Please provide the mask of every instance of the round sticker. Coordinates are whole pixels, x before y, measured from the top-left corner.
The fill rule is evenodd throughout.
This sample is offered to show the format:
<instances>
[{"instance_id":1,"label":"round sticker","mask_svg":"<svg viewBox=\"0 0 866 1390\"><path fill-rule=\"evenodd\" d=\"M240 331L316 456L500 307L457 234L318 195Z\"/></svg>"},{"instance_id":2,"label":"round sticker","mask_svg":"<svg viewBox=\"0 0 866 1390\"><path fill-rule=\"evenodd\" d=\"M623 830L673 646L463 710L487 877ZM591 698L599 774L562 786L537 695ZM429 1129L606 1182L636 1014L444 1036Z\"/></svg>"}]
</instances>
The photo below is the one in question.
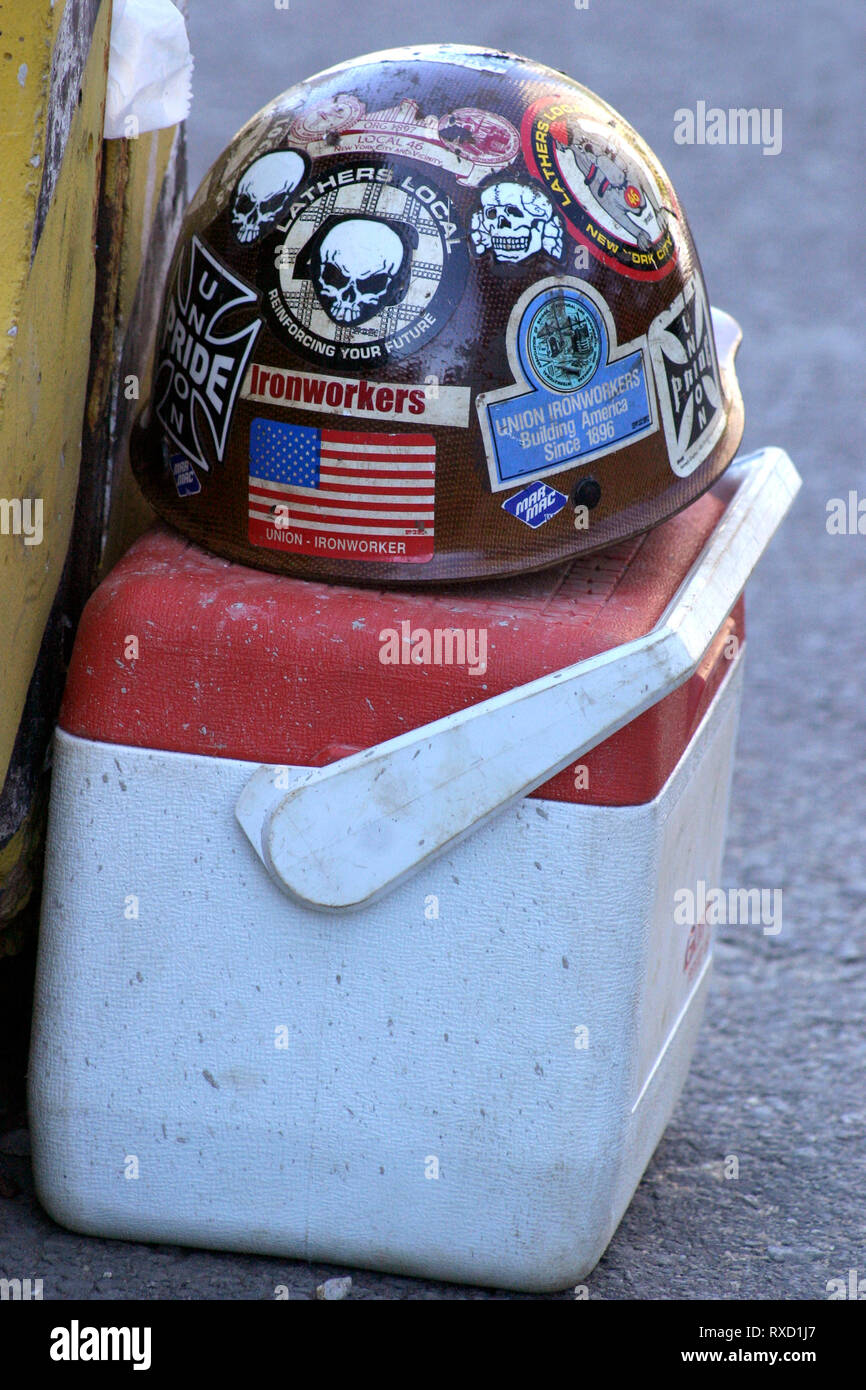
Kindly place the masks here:
<instances>
[{"instance_id":1,"label":"round sticker","mask_svg":"<svg viewBox=\"0 0 866 1390\"><path fill-rule=\"evenodd\" d=\"M497 114L470 107L462 107L439 119L438 132L442 142L477 164L501 167L511 162L519 151L519 135L509 121Z\"/></svg>"},{"instance_id":2,"label":"round sticker","mask_svg":"<svg viewBox=\"0 0 866 1390\"><path fill-rule=\"evenodd\" d=\"M596 372L602 353L601 335L595 319L586 307L574 298L555 296L546 300L531 318L526 335L527 350L530 363L540 381L555 391L571 391L583 386Z\"/></svg>"},{"instance_id":3,"label":"round sticker","mask_svg":"<svg viewBox=\"0 0 866 1390\"><path fill-rule=\"evenodd\" d=\"M522 132L524 154L531 173L541 181L561 213L572 236L588 248L599 260L632 278L659 279L670 271L676 258L669 205L673 197L636 151L618 138L611 124L595 116L570 95L539 99L525 113Z\"/></svg>"},{"instance_id":4,"label":"round sticker","mask_svg":"<svg viewBox=\"0 0 866 1390\"><path fill-rule=\"evenodd\" d=\"M293 123L290 134L291 138L301 143L305 143L321 139L330 133L348 128L361 117L365 109L364 104L355 94L345 92L308 104Z\"/></svg>"},{"instance_id":5,"label":"round sticker","mask_svg":"<svg viewBox=\"0 0 866 1390\"><path fill-rule=\"evenodd\" d=\"M426 175L402 165L371 161L334 170L301 189L273 235L273 257L266 263L263 305L277 333L306 357L346 369L369 370L371 366L410 355L442 328L462 296L468 268L468 253L452 200Z\"/></svg>"}]
</instances>

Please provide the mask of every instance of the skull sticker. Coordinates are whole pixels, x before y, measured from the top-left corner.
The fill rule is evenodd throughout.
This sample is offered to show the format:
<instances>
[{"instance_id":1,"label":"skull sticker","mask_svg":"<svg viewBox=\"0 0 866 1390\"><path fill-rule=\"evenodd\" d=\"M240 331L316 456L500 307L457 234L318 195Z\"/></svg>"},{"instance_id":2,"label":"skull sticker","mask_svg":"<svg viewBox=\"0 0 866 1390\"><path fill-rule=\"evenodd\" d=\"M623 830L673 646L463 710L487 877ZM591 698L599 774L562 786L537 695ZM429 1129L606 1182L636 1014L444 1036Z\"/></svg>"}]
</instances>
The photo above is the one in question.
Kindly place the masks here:
<instances>
[{"instance_id":1,"label":"skull sticker","mask_svg":"<svg viewBox=\"0 0 866 1390\"><path fill-rule=\"evenodd\" d=\"M318 297L329 316L337 323L360 324L379 313L385 305L395 303L406 290L406 276L402 273L409 258L400 235L387 223L374 219L355 217L339 221L327 231L314 254L311 265L312 277Z\"/></svg>"},{"instance_id":2,"label":"skull sticker","mask_svg":"<svg viewBox=\"0 0 866 1390\"><path fill-rule=\"evenodd\" d=\"M426 173L392 160L371 159L330 169L317 180L310 180L288 206L277 226L283 240L258 262L262 310L276 334L302 355L337 369L362 372L417 352L423 342L441 329L461 299L469 269L468 242L452 197Z\"/></svg>"},{"instance_id":3,"label":"skull sticker","mask_svg":"<svg viewBox=\"0 0 866 1390\"><path fill-rule=\"evenodd\" d=\"M399 304L409 288L412 254L418 243L417 231L409 224L380 217L330 215L297 258L297 273L311 281L318 303L333 323L348 327L358 326L376 318L388 307Z\"/></svg>"},{"instance_id":4,"label":"skull sticker","mask_svg":"<svg viewBox=\"0 0 866 1390\"><path fill-rule=\"evenodd\" d=\"M557 259L561 257L563 245L562 229L549 199L542 191L511 181L499 181L481 190L480 205L472 215L470 231L474 251L478 256L491 249L496 260L509 263L520 262L542 251Z\"/></svg>"},{"instance_id":5,"label":"skull sticker","mask_svg":"<svg viewBox=\"0 0 866 1390\"><path fill-rule=\"evenodd\" d=\"M289 199L304 177L307 167L304 158L297 151L276 151L261 157L247 168L237 185L231 209L231 224L237 240L243 244L253 243L271 229L283 211Z\"/></svg>"}]
</instances>

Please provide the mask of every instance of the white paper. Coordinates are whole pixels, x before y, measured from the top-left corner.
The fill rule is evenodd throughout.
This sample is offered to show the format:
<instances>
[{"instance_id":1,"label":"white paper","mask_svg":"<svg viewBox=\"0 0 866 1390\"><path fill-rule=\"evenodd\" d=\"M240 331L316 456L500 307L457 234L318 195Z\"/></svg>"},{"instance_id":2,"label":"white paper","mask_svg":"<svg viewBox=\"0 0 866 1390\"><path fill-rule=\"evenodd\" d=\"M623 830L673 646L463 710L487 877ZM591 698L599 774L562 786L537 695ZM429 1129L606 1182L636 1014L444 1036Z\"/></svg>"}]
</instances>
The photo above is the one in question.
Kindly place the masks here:
<instances>
[{"instance_id":1,"label":"white paper","mask_svg":"<svg viewBox=\"0 0 866 1390\"><path fill-rule=\"evenodd\" d=\"M114 0L111 29L104 138L134 138L146 132L173 126L185 118L190 108L192 61L184 17L170 0Z\"/></svg>"}]
</instances>

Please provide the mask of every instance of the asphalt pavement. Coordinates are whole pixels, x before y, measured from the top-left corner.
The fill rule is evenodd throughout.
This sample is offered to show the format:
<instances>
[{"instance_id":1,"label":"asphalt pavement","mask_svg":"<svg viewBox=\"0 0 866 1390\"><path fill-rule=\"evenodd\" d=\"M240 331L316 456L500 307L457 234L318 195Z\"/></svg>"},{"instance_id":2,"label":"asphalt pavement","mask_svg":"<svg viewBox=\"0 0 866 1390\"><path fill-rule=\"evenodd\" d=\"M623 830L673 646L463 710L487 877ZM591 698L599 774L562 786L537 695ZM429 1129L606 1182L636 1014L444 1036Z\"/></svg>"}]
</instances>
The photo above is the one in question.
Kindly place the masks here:
<instances>
[{"instance_id":1,"label":"asphalt pavement","mask_svg":"<svg viewBox=\"0 0 866 1390\"><path fill-rule=\"evenodd\" d=\"M863 445L862 325L864 321L862 115L864 12L856 3L755 0L590 0L585 10L563 0L524 4L438 0L429 5L295 0L284 11L268 0L190 0L196 98L188 127L190 192L239 125L291 83L347 57L403 43L459 40L520 51L564 70L603 96L638 128L666 166L689 217L713 303L736 316L744 330L738 368L748 417L743 448L784 445L803 474L803 488L794 509L749 587L747 673L723 884L783 889L783 929L774 937L748 926L721 927L708 1012L683 1097L624 1219L588 1284L590 1299L825 1299L830 1279L866 1274L866 1083L866 861L864 576L866 535L827 533L827 500L866 490ZM352 1272L354 1299L489 1299L516 1295L264 1258L82 1238L62 1231L32 1198L24 1128L0 1135L0 1170L20 1191L2 1203L4 1253L44 1280L46 1298L262 1299L287 1284L292 1297L309 1298L326 1274ZM703 103L723 108L755 106L781 112L781 149L675 143L676 112ZM739 1177L725 1177L725 1159L738 1157Z\"/></svg>"}]
</instances>

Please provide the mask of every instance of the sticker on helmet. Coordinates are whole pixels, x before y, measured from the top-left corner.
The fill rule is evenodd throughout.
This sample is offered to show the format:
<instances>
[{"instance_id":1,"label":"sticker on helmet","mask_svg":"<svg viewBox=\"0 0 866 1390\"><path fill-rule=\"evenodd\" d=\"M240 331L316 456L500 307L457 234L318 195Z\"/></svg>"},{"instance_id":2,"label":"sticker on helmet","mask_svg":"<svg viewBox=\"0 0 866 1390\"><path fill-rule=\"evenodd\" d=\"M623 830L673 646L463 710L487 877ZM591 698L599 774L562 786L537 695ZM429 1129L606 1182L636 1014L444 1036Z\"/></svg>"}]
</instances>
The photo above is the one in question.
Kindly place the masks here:
<instances>
[{"instance_id":1,"label":"sticker on helmet","mask_svg":"<svg viewBox=\"0 0 866 1390\"><path fill-rule=\"evenodd\" d=\"M231 225L235 236L240 243L249 244L258 240L273 228L294 192L306 176L310 163L294 149L270 152L256 160L244 171L237 185L231 207Z\"/></svg>"},{"instance_id":2,"label":"sticker on helmet","mask_svg":"<svg viewBox=\"0 0 866 1390\"><path fill-rule=\"evenodd\" d=\"M455 154L459 167L455 171L462 182L472 183L476 167L500 169L506 167L520 151L520 139L516 128L500 114L472 107L461 107L440 118L438 124L439 137ZM472 167L472 176L467 176L464 172L467 160Z\"/></svg>"},{"instance_id":3,"label":"sticker on helmet","mask_svg":"<svg viewBox=\"0 0 866 1390\"><path fill-rule=\"evenodd\" d=\"M671 305L650 324L648 339L671 469L679 476L688 476L705 460L724 431L726 420L712 325L704 291L697 278L693 276Z\"/></svg>"},{"instance_id":4,"label":"sticker on helmet","mask_svg":"<svg viewBox=\"0 0 866 1390\"><path fill-rule=\"evenodd\" d=\"M500 180L481 190L477 209L473 212L470 223L470 234L473 251L479 256L490 250L497 262L519 263L540 252L544 252L556 260L562 258L563 236L561 224L547 195L536 187L510 180Z\"/></svg>"},{"instance_id":5,"label":"sticker on helmet","mask_svg":"<svg viewBox=\"0 0 866 1390\"><path fill-rule=\"evenodd\" d=\"M166 433L193 463L207 472L213 461L222 462L236 396L261 323L257 319L233 331L220 331L220 320L231 311L256 305L257 294L220 263L194 234L182 254L167 304L154 383L155 414Z\"/></svg>"},{"instance_id":6,"label":"sticker on helmet","mask_svg":"<svg viewBox=\"0 0 866 1390\"><path fill-rule=\"evenodd\" d=\"M496 74L512 72L516 63L529 62L517 55L499 50L467 45L442 43L410 46L392 51L404 61L419 60L425 62L436 62ZM386 53L378 54L380 58L390 56Z\"/></svg>"},{"instance_id":7,"label":"sticker on helmet","mask_svg":"<svg viewBox=\"0 0 866 1390\"><path fill-rule=\"evenodd\" d=\"M530 318L526 335L526 350L535 374L553 391L566 392L583 386L592 379L600 363L603 349L602 334L596 318L587 306L578 299L553 295L542 302Z\"/></svg>"},{"instance_id":8,"label":"sticker on helmet","mask_svg":"<svg viewBox=\"0 0 866 1390\"><path fill-rule=\"evenodd\" d=\"M201 491L201 485L193 465L182 452L172 449L164 438L162 444L162 451L166 470L170 473L179 497L194 495Z\"/></svg>"},{"instance_id":9,"label":"sticker on helmet","mask_svg":"<svg viewBox=\"0 0 866 1390\"><path fill-rule=\"evenodd\" d=\"M524 153L529 171L542 181L560 210L573 237L585 245L601 261L631 277L653 280L666 275L674 264L676 252L666 200L669 196L636 150L615 137L608 122L591 116L570 96L540 98L525 113L522 135Z\"/></svg>"},{"instance_id":10,"label":"sticker on helmet","mask_svg":"<svg viewBox=\"0 0 866 1390\"><path fill-rule=\"evenodd\" d=\"M543 482L538 482L529 485L503 502L503 509L535 530L561 511L568 501L567 496Z\"/></svg>"},{"instance_id":11,"label":"sticker on helmet","mask_svg":"<svg viewBox=\"0 0 866 1390\"><path fill-rule=\"evenodd\" d=\"M468 253L451 199L436 185L412 169L377 162L333 171L305 187L292 203L280 227L271 265L265 258L263 306L279 336L307 358L339 368L361 371L410 355L444 326L463 293L468 267Z\"/></svg>"},{"instance_id":12,"label":"sticker on helmet","mask_svg":"<svg viewBox=\"0 0 866 1390\"><path fill-rule=\"evenodd\" d=\"M250 426L248 533L252 545L297 554L375 562L423 563L434 557L435 439L431 434L401 434L339 431L256 417Z\"/></svg>"},{"instance_id":13,"label":"sticker on helmet","mask_svg":"<svg viewBox=\"0 0 866 1390\"><path fill-rule=\"evenodd\" d=\"M326 219L320 230L304 249L295 266L296 272L309 275L320 305L335 324L359 326L404 300L408 287L413 251L417 249L418 239L415 229L408 223L390 224L385 218L366 216L335 216Z\"/></svg>"},{"instance_id":14,"label":"sticker on helmet","mask_svg":"<svg viewBox=\"0 0 866 1390\"><path fill-rule=\"evenodd\" d=\"M519 154L520 142L517 130L504 116L472 107L460 107L441 116L431 114L422 117L417 102L408 98L391 107L367 112L364 102L352 93L341 93L309 104L291 126L290 139L306 147L308 155L315 158L331 155L338 149L341 154L393 154L422 161L454 174L458 181L471 187L491 172L505 168Z\"/></svg>"},{"instance_id":15,"label":"sticker on helmet","mask_svg":"<svg viewBox=\"0 0 866 1390\"><path fill-rule=\"evenodd\" d=\"M302 143L324 140L328 135L351 129L365 113L365 103L353 93L339 93L332 96L317 99L306 106L293 123L289 134L292 139Z\"/></svg>"},{"instance_id":16,"label":"sticker on helmet","mask_svg":"<svg viewBox=\"0 0 866 1390\"><path fill-rule=\"evenodd\" d=\"M420 385L374 382L287 370L254 362L249 368L241 390L241 397L252 401L291 408L298 406L306 410L360 418L397 419L411 418L412 422L463 427L469 425L470 387L441 385Z\"/></svg>"},{"instance_id":17,"label":"sticker on helmet","mask_svg":"<svg viewBox=\"0 0 866 1390\"><path fill-rule=\"evenodd\" d=\"M514 385L475 397L493 492L500 491L519 481L541 478L613 452L657 430L653 394L648 382L649 364L644 336L618 347L609 308L599 292L585 282L563 277L552 277L527 288L512 310L507 331L507 349Z\"/></svg>"}]
</instances>

